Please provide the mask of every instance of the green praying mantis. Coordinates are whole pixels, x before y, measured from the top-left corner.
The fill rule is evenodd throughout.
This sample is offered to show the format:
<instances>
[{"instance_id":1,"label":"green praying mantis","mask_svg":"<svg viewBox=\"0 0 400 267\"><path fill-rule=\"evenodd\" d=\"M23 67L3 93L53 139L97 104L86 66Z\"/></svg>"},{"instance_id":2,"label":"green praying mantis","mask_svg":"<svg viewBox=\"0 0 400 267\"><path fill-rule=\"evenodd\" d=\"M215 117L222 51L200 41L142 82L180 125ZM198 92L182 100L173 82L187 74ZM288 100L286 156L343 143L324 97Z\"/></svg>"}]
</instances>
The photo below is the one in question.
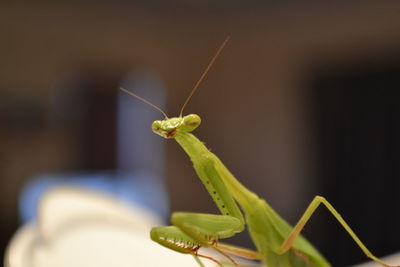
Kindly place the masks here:
<instances>
[{"instance_id":1,"label":"green praying mantis","mask_svg":"<svg viewBox=\"0 0 400 267\"><path fill-rule=\"evenodd\" d=\"M327 200L320 196L315 196L295 226L290 225L272 209L269 204L239 182L215 154L211 153L203 143L191 133L195 129L201 124L201 118L195 114L182 116L183 110L216 59L230 38L227 37L214 56L190 93L182 107L179 117L168 118L165 112L155 105L135 94L123 88L119 89L158 109L165 117L165 120L158 120L153 122L152 127L153 132L167 139L175 139L192 161L195 171L220 211L222 215L181 212L174 212L171 217L172 226L153 227L150 234L151 239L168 248L178 252L193 255L199 266L205 266L199 258L205 258L216 262L219 266L223 266L221 262L209 256L198 253L201 247L206 247L214 249L226 257L234 266L239 266L230 255L259 260L266 266L273 267L323 267L330 266L329 262L320 254L316 248L300 234L303 228L318 207L322 204L327 208L353 239L367 257L385 266L391 267L371 253L341 216ZM257 250L253 251L219 242L219 240L230 237L243 231L246 225Z\"/></svg>"}]
</instances>

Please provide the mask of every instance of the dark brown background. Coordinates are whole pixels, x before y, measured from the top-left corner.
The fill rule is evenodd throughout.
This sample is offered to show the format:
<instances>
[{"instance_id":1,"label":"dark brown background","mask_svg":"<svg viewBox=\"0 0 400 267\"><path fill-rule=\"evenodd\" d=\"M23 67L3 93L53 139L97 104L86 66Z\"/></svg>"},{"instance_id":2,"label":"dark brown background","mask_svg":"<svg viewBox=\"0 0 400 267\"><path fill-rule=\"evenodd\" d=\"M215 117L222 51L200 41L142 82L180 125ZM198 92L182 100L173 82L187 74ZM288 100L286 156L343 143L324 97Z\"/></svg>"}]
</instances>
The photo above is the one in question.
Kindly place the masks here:
<instances>
[{"instance_id":1,"label":"dark brown background","mask_svg":"<svg viewBox=\"0 0 400 267\"><path fill-rule=\"evenodd\" d=\"M203 125L195 132L226 164L243 183L263 197L281 214L294 224L314 195L321 194L328 197L371 249L381 255L399 250L397 230L399 223L397 190L394 181L398 180L397 163L396 128L386 127L397 123L396 93L399 83L400 3L395 1L352 1L326 5L305 1L298 2L260 1L172 1L167 4L154 1L147 3L122 1L102 2L81 1L81 3L0 5L0 196L0 241L3 249L18 225L17 205L18 195L27 178L37 173L58 170L95 170L115 168L114 149L115 89L126 72L133 68L147 67L158 73L168 88L168 114L177 114L186 96L213 54L226 35L233 37L185 111L195 113L203 117ZM186 156L174 141L167 140L167 176L172 210L217 211L196 177ZM55 116L50 104L49 91L63 72L79 71L90 77L88 98L93 102L86 114L85 123L66 122ZM364 260L363 255L326 211L319 211L305 231L337 267ZM357 102L366 96L367 89L373 92L386 92L382 101L379 93L368 95L368 103ZM382 111L379 118L371 107L388 107L388 100L394 108ZM353 143L358 141L357 147L377 147L377 149L354 151ZM366 155L368 159L359 164L358 159ZM378 152L382 155L377 162L373 157ZM236 242L250 244L245 237ZM358 128L360 116L366 121ZM394 148L390 153L380 147ZM370 132L382 128L377 135Z\"/></svg>"}]
</instances>

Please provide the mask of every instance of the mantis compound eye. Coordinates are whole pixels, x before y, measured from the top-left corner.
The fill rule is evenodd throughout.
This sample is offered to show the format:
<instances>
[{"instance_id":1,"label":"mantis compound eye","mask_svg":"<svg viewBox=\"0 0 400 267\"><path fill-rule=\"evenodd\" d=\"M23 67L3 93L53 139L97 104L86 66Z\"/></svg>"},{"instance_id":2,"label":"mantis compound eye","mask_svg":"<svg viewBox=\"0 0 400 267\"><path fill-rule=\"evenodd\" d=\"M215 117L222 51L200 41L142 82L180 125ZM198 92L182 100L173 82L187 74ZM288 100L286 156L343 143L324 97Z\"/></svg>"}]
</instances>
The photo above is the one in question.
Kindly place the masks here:
<instances>
[{"instance_id":1,"label":"mantis compound eye","mask_svg":"<svg viewBox=\"0 0 400 267\"><path fill-rule=\"evenodd\" d=\"M199 126L201 122L201 118L197 115L195 114L191 114L184 117L184 122L185 126L195 126L195 127Z\"/></svg>"},{"instance_id":2,"label":"mantis compound eye","mask_svg":"<svg viewBox=\"0 0 400 267\"><path fill-rule=\"evenodd\" d=\"M152 129L153 131L158 133L161 127L161 121L157 120L158 121L154 121L152 124Z\"/></svg>"},{"instance_id":3,"label":"mantis compound eye","mask_svg":"<svg viewBox=\"0 0 400 267\"><path fill-rule=\"evenodd\" d=\"M183 122L184 127L188 132L192 131L196 128L201 124L201 119L198 115L194 114L191 114L186 116L183 118L184 124Z\"/></svg>"}]
</instances>

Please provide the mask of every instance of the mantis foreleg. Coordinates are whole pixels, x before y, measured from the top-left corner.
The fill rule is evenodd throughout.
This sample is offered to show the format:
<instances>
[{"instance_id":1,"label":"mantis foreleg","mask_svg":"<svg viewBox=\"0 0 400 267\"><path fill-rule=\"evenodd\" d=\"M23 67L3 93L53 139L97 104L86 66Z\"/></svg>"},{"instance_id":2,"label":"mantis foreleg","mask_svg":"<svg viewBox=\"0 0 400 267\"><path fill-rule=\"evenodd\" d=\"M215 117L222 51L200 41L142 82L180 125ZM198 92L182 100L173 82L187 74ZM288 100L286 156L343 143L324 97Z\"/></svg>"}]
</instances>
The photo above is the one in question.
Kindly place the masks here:
<instances>
[{"instance_id":1,"label":"mantis foreleg","mask_svg":"<svg viewBox=\"0 0 400 267\"><path fill-rule=\"evenodd\" d=\"M220 238L225 238L230 237L237 233L237 231L242 229L242 222L237 218L225 215L204 214L198 213L177 212L172 214L171 221L175 226L160 227L156 227L151 230L151 239L164 246L179 252L209 259L222 266L218 261L211 257L204 255L198 254L198 249L201 247L208 247L214 249L227 258L236 266L238 266L234 259L222 250L217 247L217 243ZM200 259L196 258L196 260L202 267Z\"/></svg>"}]
</instances>

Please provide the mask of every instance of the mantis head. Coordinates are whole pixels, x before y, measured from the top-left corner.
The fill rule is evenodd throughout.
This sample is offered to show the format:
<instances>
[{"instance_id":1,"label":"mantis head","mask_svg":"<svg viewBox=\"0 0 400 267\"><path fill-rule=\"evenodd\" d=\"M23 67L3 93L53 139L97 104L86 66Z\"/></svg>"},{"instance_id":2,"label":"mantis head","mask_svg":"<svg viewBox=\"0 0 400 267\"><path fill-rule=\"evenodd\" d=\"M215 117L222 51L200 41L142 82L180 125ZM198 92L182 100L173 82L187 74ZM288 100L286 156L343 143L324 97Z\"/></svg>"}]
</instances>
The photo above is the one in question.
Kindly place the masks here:
<instances>
[{"instance_id":1,"label":"mantis head","mask_svg":"<svg viewBox=\"0 0 400 267\"><path fill-rule=\"evenodd\" d=\"M164 120L157 120L153 122L152 127L153 132L165 138L174 138L176 134L190 132L199 126L201 122L201 118L195 114L191 114L183 117L168 118Z\"/></svg>"}]
</instances>

